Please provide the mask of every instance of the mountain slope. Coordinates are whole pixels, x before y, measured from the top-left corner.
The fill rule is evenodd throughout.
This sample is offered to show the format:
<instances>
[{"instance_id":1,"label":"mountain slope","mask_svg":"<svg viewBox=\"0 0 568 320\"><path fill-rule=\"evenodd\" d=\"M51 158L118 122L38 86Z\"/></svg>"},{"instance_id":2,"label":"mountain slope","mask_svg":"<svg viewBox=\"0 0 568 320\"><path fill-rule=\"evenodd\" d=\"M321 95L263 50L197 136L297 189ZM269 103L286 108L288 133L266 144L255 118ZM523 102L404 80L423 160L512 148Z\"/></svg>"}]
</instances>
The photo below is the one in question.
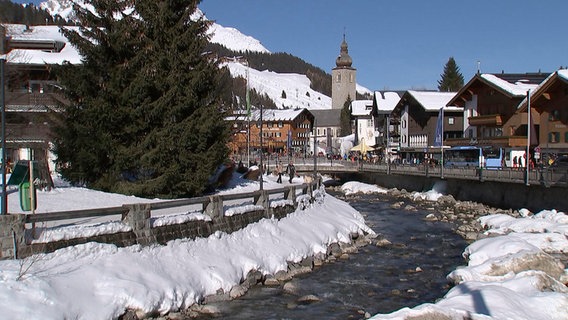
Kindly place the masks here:
<instances>
[{"instance_id":1,"label":"mountain slope","mask_svg":"<svg viewBox=\"0 0 568 320\"><path fill-rule=\"evenodd\" d=\"M266 94L275 104L279 108L292 108L327 109L331 108L331 98L310 88L310 79L305 75L294 73L278 73L270 71L259 71L249 67L249 87L261 94ZM211 42L219 44L234 52L255 52L263 54L270 54L269 50L263 46L259 40L243 34L235 28L229 28L213 22L208 32L211 36ZM40 7L48 11L53 15L58 15L65 19L73 19L72 0L49 0L41 3ZM232 77L241 77L246 79L246 68L243 64L236 62L231 62L222 65L228 67ZM362 86L357 86L357 91L363 94L372 92ZM199 9L194 15L195 18L203 16L206 20L207 18ZM80 4L85 5L82 0L75 0Z\"/></svg>"}]
</instances>

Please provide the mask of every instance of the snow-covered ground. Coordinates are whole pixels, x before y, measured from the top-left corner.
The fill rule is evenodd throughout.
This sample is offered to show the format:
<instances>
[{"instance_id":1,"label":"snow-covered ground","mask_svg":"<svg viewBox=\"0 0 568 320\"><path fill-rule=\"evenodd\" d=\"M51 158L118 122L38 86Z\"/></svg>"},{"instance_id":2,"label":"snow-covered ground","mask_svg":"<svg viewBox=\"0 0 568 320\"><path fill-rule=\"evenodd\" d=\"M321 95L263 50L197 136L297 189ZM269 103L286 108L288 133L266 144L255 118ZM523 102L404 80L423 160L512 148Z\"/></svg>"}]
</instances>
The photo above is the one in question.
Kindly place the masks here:
<instances>
[{"instance_id":1,"label":"snow-covered ground","mask_svg":"<svg viewBox=\"0 0 568 320\"><path fill-rule=\"evenodd\" d=\"M258 270L267 275L285 269L289 261L297 262L308 256L324 251L331 242L348 241L351 232L374 232L366 226L361 215L346 203L323 193L312 206L303 211L296 211L280 221L266 219L231 234L217 233L207 238L192 240L179 239L162 246L118 248L114 245L91 243L61 249L49 254L40 254L21 260L0 261L0 319L110 319L121 315L126 308L163 314L187 307L222 288L226 292L239 283L250 270ZM487 232L498 236L480 240L470 245L463 254L469 259L468 265L457 269L447 277L458 284L436 303L421 305L411 309L405 308L387 315L375 315L373 319L400 319L434 313L453 319L568 319L568 290L564 284L538 270L514 270L520 261L532 261L538 257L549 264L549 272L566 281L566 269L547 260L548 253L568 252L568 219L565 214L554 211L544 211L534 215L522 210L524 217L517 219L501 215L486 216L481 222L491 228ZM142 199L98 192L81 188L62 187L51 191L38 193L39 206L38 212L58 211L101 206L112 206L143 201L156 201L160 199ZM350 182L342 187L346 192L385 193L384 189L357 182ZM258 189L258 183L238 181L229 192L244 192ZM277 184L274 177L267 177L264 186L269 189L288 184ZM10 194L10 209L17 205L17 200ZM433 191L423 198L435 199L437 192ZM496 272L498 265L503 273Z\"/></svg>"}]
</instances>

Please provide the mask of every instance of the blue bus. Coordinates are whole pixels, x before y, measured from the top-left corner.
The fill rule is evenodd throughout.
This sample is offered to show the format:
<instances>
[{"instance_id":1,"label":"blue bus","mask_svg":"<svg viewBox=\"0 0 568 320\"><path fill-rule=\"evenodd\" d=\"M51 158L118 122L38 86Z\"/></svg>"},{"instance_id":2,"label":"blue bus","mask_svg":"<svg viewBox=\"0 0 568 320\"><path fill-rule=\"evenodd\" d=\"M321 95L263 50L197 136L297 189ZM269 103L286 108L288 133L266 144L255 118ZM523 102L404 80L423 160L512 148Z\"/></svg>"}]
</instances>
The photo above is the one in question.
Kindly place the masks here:
<instances>
[{"instance_id":1,"label":"blue bus","mask_svg":"<svg viewBox=\"0 0 568 320\"><path fill-rule=\"evenodd\" d=\"M481 147L479 146L456 146L444 151L444 163L445 167L484 167L490 169L496 169L501 168L503 164L504 150L501 148L496 148L488 146Z\"/></svg>"}]
</instances>

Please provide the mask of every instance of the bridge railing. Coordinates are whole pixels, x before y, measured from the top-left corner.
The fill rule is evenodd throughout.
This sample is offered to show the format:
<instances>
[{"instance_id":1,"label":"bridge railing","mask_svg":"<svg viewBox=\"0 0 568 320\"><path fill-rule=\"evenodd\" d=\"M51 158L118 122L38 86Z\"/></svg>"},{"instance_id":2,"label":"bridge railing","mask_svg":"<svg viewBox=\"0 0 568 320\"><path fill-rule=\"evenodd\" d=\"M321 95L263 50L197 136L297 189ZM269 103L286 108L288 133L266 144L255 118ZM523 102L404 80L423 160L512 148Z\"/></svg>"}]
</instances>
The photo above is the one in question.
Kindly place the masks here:
<instances>
[{"instance_id":1,"label":"bridge railing","mask_svg":"<svg viewBox=\"0 0 568 320\"><path fill-rule=\"evenodd\" d=\"M317 160L317 171L323 173L358 172L379 172L387 174L392 174L413 175L431 177L464 179L471 180L523 183L527 183L527 175L526 168L508 168L492 169L473 167L455 168L443 167L439 166L402 164L391 164L353 161L345 160L331 160L319 157ZM528 175L528 184L541 184L547 186L568 186L568 171L554 168L530 168ZM304 161L297 161L296 166L299 172L309 172L314 170L313 157L312 162Z\"/></svg>"},{"instance_id":2,"label":"bridge railing","mask_svg":"<svg viewBox=\"0 0 568 320\"><path fill-rule=\"evenodd\" d=\"M93 241L111 243L122 245L161 243L181 237L205 236L216 231L232 232L264 217L281 217L293 211L302 201L313 201L313 191L321 187L321 180L317 179L313 182L266 190L259 190L243 193L221 194L191 198L156 202L128 204L113 207L30 214L14 214L0 215L0 259L23 257L39 252L50 252L63 247ZM92 236L75 236L76 238L61 240L38 240L38 234L48 229L52 230L65 226L92 225L93 219L109 222L119 221L132 231ZM199 219L195 221L156 223L159 218L167 220L168 214L159 216L155 214L169 210L171 215L189 214L193 212L202 213L210 218L206 219ZM42 227L36 229L36 223L42 223ZM48 223L53 226L47 228ZM188 210L190 206L193 210Z\"/></svg>"}]
</instances>

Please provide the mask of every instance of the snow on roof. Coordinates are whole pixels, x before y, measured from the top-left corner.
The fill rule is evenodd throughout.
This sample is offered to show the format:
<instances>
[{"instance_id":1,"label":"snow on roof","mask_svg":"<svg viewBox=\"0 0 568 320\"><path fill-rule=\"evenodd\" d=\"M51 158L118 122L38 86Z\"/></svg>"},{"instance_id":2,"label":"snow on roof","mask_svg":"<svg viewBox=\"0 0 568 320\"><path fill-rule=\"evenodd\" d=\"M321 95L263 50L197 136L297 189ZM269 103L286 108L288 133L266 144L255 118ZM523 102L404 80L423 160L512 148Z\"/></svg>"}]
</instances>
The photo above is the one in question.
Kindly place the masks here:
<instances>
[{"instance_id":1,"label":"snow on roof","mask_svg":"<svg viewBox=\"0 0 568 320\"><path fill-rule=\"evenodd\" d=\"M481 74L481 77L485 80L500 88L504 91L507 92L513 96L521 97L526 96L527 91L535 89L539 85L533 84L529 84L519 81L514 84L504 80L495 75L491 74Z\"/></svg>"},{"instance_id":2,"label":"snow on roof","mask_svg":"<svg viewBox=\"0 0 568 320\"><path fill-rule=\"evenodd\" d=\"M531 92L531 96L534 96L534 92L536 92L536 94L539 94L539 91L544 90L541 88L546 88L549 82L554 81L550 79L555 79L556 74L559 78L565 80L563 81L568 81L568 70L564 69L560 69L553 73L552 73L535 88L530 90ZM521 110L526 111L528 99L528 95L525 95L524 99L521 101L517 107L517 109Z\"/></svg>"},{"instance_id":3,"label":"snow on roof","mask_svg":"<svg viewBox=\"0 0 568 320\"><path fill-rule=\"evenodd\" d=\"M291 121L298 117L303 111L308 109L264 109L263 112L263 121ZM260 110L256 110L252 111L250 118L257 122L260 118Z\"/></svg>"},{"instance_id":4,"label":"snow on roof","mask_svg":"<svg viewBox=\"0 0 568 320\"><path fill-rule=\"evenodd\" d=\"M357 116L363 116L370 115L371 111L372 111L373 101L371 100L356 100L351 102L351 111L352 115Z\"/></svg>"},{"instance_id":5,"label":"snow on roof","mask_svg":"<svg viewBox=\"0 0 568 320\"><path fill-rule=\"evenodd\" d=\"M456 92L447 92L425 91L416 91L410 90L406 91L426 110L431 111L436 111L443 107L445 111L446 110L450 111L454 110L457 111L461 111L462 109L458 107L452 106L446 106L449 102L456 94Z\"/></svg>"},{"instance_id":6,"label":"snow on roof","mask_svg":"<svg viewBox=\"0 0 568 320\"><path fill-rule=\"evenodd\" d=\"M27 27L22 24L6 24L6 34L16 40L59 41L66 44L60 52L50 52L34 49L12 49L7 55L7 61L11 63L30 64L60 64L64 61L69 61L70 63L77 64L81 63L81 58L76 48L69 43L65 36L60 33L58 26L37 26ZM79 27L64 27L70 29L79 30Z\"/></svg>"},{"instance_id":7,"label":"snow on roof","mask_svg":"<svg viewBox=\"0 0 568 320\"><path fill-rule=\"evenodd\" d=\"M385 92L375 91L374 94L374 99L376 104L379 111L393 111L396 105L397 105L401 98L399 94L395 92Z\"/></svg>"},{"instance_id":8,"label":"snow on roof","mask_svg":"<svg viewBox=\"0 0 568 320\"><path fill-rule=\"evenodd\" d=\"M568 69L562 69L557 71L558 76L565 80L566 81L568 81Z\"/></svg>"}]
</instances>

